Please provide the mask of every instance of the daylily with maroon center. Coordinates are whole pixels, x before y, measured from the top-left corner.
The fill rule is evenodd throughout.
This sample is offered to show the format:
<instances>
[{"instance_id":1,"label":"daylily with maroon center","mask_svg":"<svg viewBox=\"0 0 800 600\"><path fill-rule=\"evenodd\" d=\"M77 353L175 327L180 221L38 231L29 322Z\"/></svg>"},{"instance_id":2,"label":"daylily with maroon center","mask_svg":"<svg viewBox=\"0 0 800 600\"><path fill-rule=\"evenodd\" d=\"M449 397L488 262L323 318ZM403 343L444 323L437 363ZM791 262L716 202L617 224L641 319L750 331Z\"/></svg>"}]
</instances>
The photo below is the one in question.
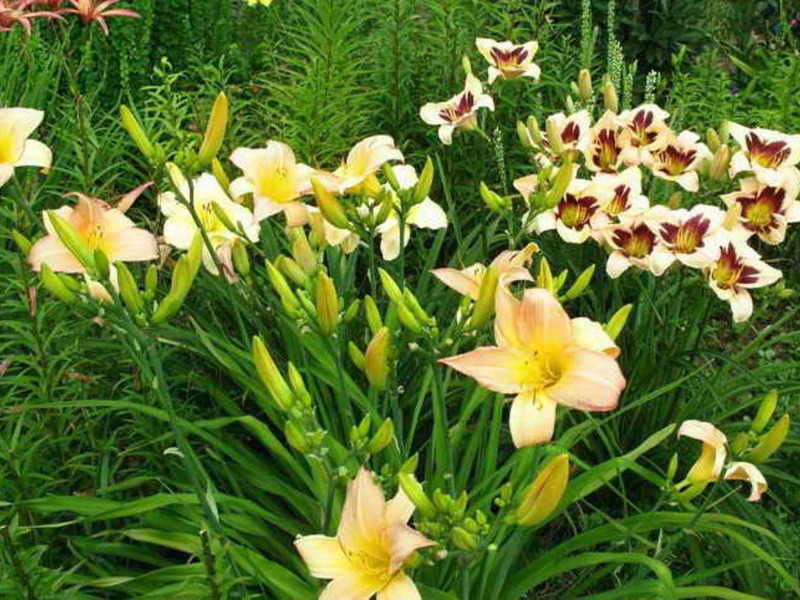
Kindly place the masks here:
<instances>
[{"instance_id":1,"label":"daylily with maroon center","mask_svg":"<svg viewBox=\"0 0 800 600\"><path fill-rule=\"evenodd\" d=\"M684 209L670 210L660 205L649 212L649 219L658 223L658 231L660 238L676 259L685 265L694 268L706 267L717 259L724 234L723 225L726 213L717 207L700 204L689 210Z\"/></svg>"},{"instance_id":2,"label":"daylily with maroon center","mask_svg":"<svg viewBox=\"0 0 800 600\"><path fill-rule=\"evenodd\" d=\"M601 173L595 176L592 181L595 184L608 189L612 195L610 200L600 207L591 220L591 228L607 240L607 233L613 233L614 226L632 220L649 209L649 199L642 194L642 173L638 167L631 167L618 174L611 174Z\"/></svg>"},{"instance_id":3,"label":"daylily with maroon center","mask_svg":"<svg viewBox=\"0 0 800 600\"><path fill-rule=\"evenodd\" d=\"M609 237L609 245L613 248L606 265L607 274L612 278L618 277L632 266L649 271L657 276L662 275L674 260L672 255L646 223L638 220L634 220L628 224L612 227Z\"/></svg>"},{"instance_id":4,"label":"daylily with maroon center","mask_svg":"<svg viewBox=\"0 0 800 600\"><path fill-rule=\"evenodd\" d=\"M40 18L44 18L57 19L61 18L57 13L49 11L33 11L27 10L32 3L28 0L14 1L16 0L0 0L0 32L10 31L16 23L20 25L25 31L28 36L32 31L31 19Z\"/></svg>"},{"instance_id":5,"label":"daylily with maroon center","mask_svg":"<svg viewBox=\"0 0 800 600\"><path fill-rule=\"evenodd\" d=\"M403 571L404 562L416 551L436 544L407 525L414 511L414 505L401 490L387 503L383 491L377 486L371 474L362 467L354 480L348 483L347 493L336 537L313 535L298 537L294 544L314 577L332 580L320 596L320 600L368 600L377 594L377 600L420 600L421 596L414 583Z\"/></svg>"},{"instance_id":6,"label":"daylily with maroon center","mask_svg":"<svg viewBox=\"0 0 800 600\"><path fill-rule=\"evenodd\" d=\"M481 107L494 111L494 102L490 95L484 94L481 83L471 72L467 76L464 90L447 101L440 103L428 103L421 107L420 114L423 121L431 125L439 125L438 135L441 141L447 145L451 144L453 132L458 128L465 129L477 129L477 112Z\"/></svg>"},{"instance_id":7,"label":"daylily with maroon center","mask_svg":"<svg viewBox=\"0 0 800 600\"><path fill-rule=\"evenodd\" d=\"M588 146L585 152L585 164L588 169L612 174L618 170L622 162L622 146L620 140L620 133L621 129L618 121L618 117L613 111L606 111L599 121L590 129Z\"/></svg>"},{"instance_id":8,"label":"daylily with maroon center","mask_svg":"<svg viewBox=\"0 0 800 600\"><path fill-rule=\"evenodd\" d=\"M558 133L564 153L574 154L586 152L589 145L590 123L591 119L589 114L586 110L582 110L567 117L564 113L557 113L547 118L548 128L548 132L552 128ZM549 142L545 135L546 146L554 153L556 149L551 148Z\"/></svg>"},{"instance_id":9,"label":"daylily with maroon center","mask_svg":"<svg viewBox=\"0 0 800 600\"><path fill-rule=\"evenodd\" d=\"M796 181L800 178L796 166L800 161L800 135L788 135L780 132L759 128L750 129L735 123L728 124L730 134L739 145L741 149L731 158L730 173L732 177L741 172L753 172L758 180L770 186L777 187L783 185L787 178Z\"/></svg>"},{"instance_id":10,"label":"daylily with maroon center","mask_svg":"<svg viewBox=\"0 0 800 600\"><path fill-rule=\"evenodd\" d=\"M705 160L712 158L712 154L705 144L701 143L697 134L689 131L684 131L671 140L665 148L650 153L645 163L657 177L678 183L684 189L691 192L696 192L699 188L699 180L697 171Z\"/></svg>"},{"instance_id":11,"label":"daylily with maroon center","mask_svg":"<svg viewBox=\"0 0 800 600\"><path fill-rule=\"evenodd\" d=\"M729 302L735 322L744 322L751 316L753 309L753 301L748 289L763 287L770 285L782 277L781 271L772 267L761 260L758 254L751 248L742 243L730 242L721 249L718 259L706 269L708 282L715 294L721 299Z\"/></svg>"},{"instance_id":12,"label":"daylily with maroon center","mask_svg":"<svg viewBox=\"0 0 800 600\"><path fill-rule=\"evenodd\" d=\"M584 318L571 320L559 302L549 291L542 289L526 289L520 302L503 286L499 286L496 300L495 338L497 346L480 348L461 355L440 360L445 364L477 380L480 385L494 392L514 395L510 417L511 435L516 448L545 443L553 438L557 404L583 411L610 411L617 407L619 397L626 384L616 359L620 351L600 325Z\"/></svg>"},{"instance_id":13,"label":"daylily with maroon center","mask_svg":"<svg viewBox=\"0 0 800 600\"><path fill-rule=\"evenodd\" d=\"M64 9L60 12L76 14L80 16L84 24L89 24L96 21L105 34L109 36L109 30L105 19L113 17L118 17L141 18L140 14L132 10L111 7L121 0L103 0L99 2L95 0L68 0L73 8Z\"/></svg>"},{"instance_id":14,"label":"daylily with maroon center","mask_svg":"<svg viewBox=\"0 0 800 600\"><path fill-rule=\"evenodd\" d=\"M564 195L554 208L545 211L534 217L532 224L533 228L538 234L555 228L563 240L570 243L582 243L596 234L591 225L592 217L613 198L614 192L606 186L593 181L579 179L572 182Z\"/></svg>"},{"instance_id":15,"label":"daylily with maroon center","mask_svg":"<svg viewBox=\"0 0 800 600\"><path fill-rule=\"evenodd\" d=\"M517 45L509 41L498 42L492 39L478 38L475 43L479 51L490 64L488 71L488 80L489 84L493 83L497 78L510 79L521 77L528 77L538 80L541 70L532 60L538 49L538 42L530 41L524 44Z\"/></svg>"},{"instance_id":16,"label":"daylily with maroon center","mask_svg":"<svg viewBox=\"0 0 800 600\"><path fill-rule=\"evenodd\" d=\"M798 193L798 185L790 179L785 180L781 186L774 187L760 183L756 178L746 178L741 181L741 190L721 196L723 200L729 208L739 203L741 207L741 215L740 219L745 233L745 239L754 233L765 242L772 245L780 244L784 241L788 224L800 222L800 203L797 199Z\"/></svg>"},{"instance_id":17,"label":"daylily with maroon center","mask_svg":"<svg viewBox=\"0 0 800 600\"><path fill-rule=\"evenodd\" d=\"M627 165L637 165L646 161L651 151L660 150L666 146L672 133L665 120L669 117L669 113L654 104L644 104L632 110L623 111L619 116L618 121L622 127L620 134L621 158Z\"/></svg>"}]
</instances>

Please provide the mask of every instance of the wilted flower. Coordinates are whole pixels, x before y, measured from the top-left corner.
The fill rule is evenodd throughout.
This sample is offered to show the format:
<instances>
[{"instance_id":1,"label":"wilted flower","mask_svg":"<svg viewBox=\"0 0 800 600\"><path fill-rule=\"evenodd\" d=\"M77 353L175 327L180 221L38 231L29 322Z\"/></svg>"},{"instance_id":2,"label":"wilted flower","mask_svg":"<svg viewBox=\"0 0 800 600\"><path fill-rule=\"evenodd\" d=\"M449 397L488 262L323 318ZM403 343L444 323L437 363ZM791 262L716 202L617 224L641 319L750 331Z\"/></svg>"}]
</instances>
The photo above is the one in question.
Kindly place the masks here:
<instances>
[{"instance_id":1,"label":"wilted flower","mask_svg":"<svg viewBox=\"0 0 800 600\"><path fill-rule=\"evenodd\" d=\"M538 49L538 42L532 41L518 45L508 41L498 42L492 39L482 38L476 38L476 47L490 65L488 72L488 83L493 83L498 76L504 79L511 79L521 77L528 77L538 80L541 72L540 68L532 60Z\"/></svg>"},{"instance_id":2,"label":"wilted flower","mask_svg":"<svg viewBox=\"0 0 800 600\"><path fill-rule=\"evenodd\" d=\"M725 213L719 208L699 203L690 210L682 209L670 210L663 206L656 207L648 213L649 220L656 223L660 238L676 259L685 265L694 268L703 268L714 262L719 255L720 247L724 240L724 231L722 227L725 220Z\"/></svg>"},{"instance_id":3,"label":"wilted flower","mask_svg":"<svg viewBox=\"0 0 800 600\"><path fill-rule=\"evenodd\" d=\"M477 112L481 107L494 111L494 102L490 95L484 94L481 83L471 72L467 76L464 90L447 101L438 103L428 103L421 107L420 114L422 120L428 124L439 126L438 134L441 141L448 145L452 143L452 135L456 128L469 129L477 128Z\"/></svg>"},{"instance_id":4,"label":"wilted flower","mask_svg":"<svg viewBox=\"0 0 800 600\"><path fill-rule=\"evenodd\" d=\"M741 181L741 190L721 196L723 200L729 208L737 204L741 206L741 222L747 238L754 233L765 242L772 245L780 244L784 241L788 224L800 222L800 203L797 199L799 185L790 178L786 179L782 185L773 187L759 182L756 178L746 178Z\"/></svg>"},{"instance_id":5,"label":"wilted flower","mask_svg":"<svg viewBox=\"0 0 800 600\"><path fill-rule=\"evenodd\" d=\"M589 146L590 124L590 115L585 109L567 116L563 113L557 113L548 117L546 123L547 135L545 139L546 145L551 153L556 156L565 153L577 154L586 152Z\"/></svg>"},{"instance_id":6,"label":"wilted flower","mask_svg":"<svg viewBox=\"0 0 800 600\"><path fill-rule=\"evenodd\" d=\"M595 234L591 226L592 219L599 210L614 198L614 191L602 183L580 179L575 179L569 186L566 192L553 209L549 209L539 214L533 219L532 227L538 234L555 228L563 240L570 243L583 243Z\"/></svg>"},{"instance_id":7,"label":"wilted flower","mask_svg":"<svg viewBox=\"0 0 800 600\"><path fill-rule=\"evenodd\" d=\"M57 13L48 11L32 11L27 8L33 3L29 0L0 0L0 32L10 31L16 23L20 25L25 31L27 35L31 35L32 29L31 20L35 18L61 18Z\"/></svg>"},{"instance_id":8,"label":"wilted flower","mask_svg":"<svg viewBox=\"0 0 800 600\"><path fill-rule=\"evenodd\" d=\"M606 111L589 131L588 147L584 150L586 167L590 170L608 173L614 173L619 169L622 163L622 147L620 139L620 133L621 129L618 116L611 111Z\"/></svg>"},{"instance_id":9,"label":"wilted flower","mask_svg":"<svg viewBox=\"0 0 800 600\"><path fill-rule=\"evenodd\" d=\"M706 145L699 141L699 135L690 131L683 131L677 136L671 139L664 148L650 152L648 157L644 161L657 177L678 183L684 189L691 192L696 192L700 186L697 171L704 161L712 158L712 154Z\"/></svg>"},{"instance_id":10,"label":"wilted flower","mask_svg":"<svg viewBox=\"0 0 800 600\"><path fill-rule=\"evenodd\" d=\"M270 140L265 147L256 149L238 148L231 154L231 161L243 171L244 175L231 183L230 190L233 197L238 198L250 192L253 196L253 214L257 222L284 211L289 227L301 225L308 219L305 207L298 199L311 192L311 178L315 171L312 167L297 162L291 147L281 142Z\"/></svg>"},{"instance_id":11,"label":"wilted flower","mask_svg":"<svg viewBox=\"0 0 800 600\"><path fill-rule=\"evenodd\" d=\"M70 13L79 15L85 25L96 21L105 34L109 35L109 30L105 19L115 17L120 17L141 18L140 14L132 10L111 7L121 0L68 0L73 8L67 8L62 10L63 13Z\"/></svg>"},{"instance_id":12,"label":"wilted flower","mask_svg":"<svg viewBox=\"0 0 800 600\"><path fill-rule=\"evenodd\" d=\"M419 600L420 595L414 583L403 571L404 562L416 551L436 544L407 525L415 506L401 490L391 501L386 502L383 492L375 483L371 474L362 467L354 480L348 484L346 499L336 537L314 535L298 537L294 544L314 577L332 580L321 595L324 600L367 600L375 595L380 600Z\"/></svg>"},{"instance_id":13,"label":"wilted flower","mask_svg":"<svg viewBox=\"0 0 800 600\"><path fill-rule=\"evenodd\" d=\"M731 158L730 173L732 177L741 172L752 172L758 180L770 186L779 187L784 184L787 178L794 180L795 186L800 176L795 166L800 162L800 135L788 135L775 131L759 128L750 129L735 123L728 124L730 134L739 145L741 149Z\"/></svg>"},{"instance_id":14,"label":"wilted flower","mask_svg":"<svg viewBox=\"0 0 800 600\"><path fill-rule=\"evenodd\" d=\"M768 489L768 485L764 476L758 468L751 463L745 462L732 462L728 468L724 476L724 480L741 480L748 481L751 485L751 492L747 500L750 502L756 502L760 500L764 492Z\"/></svg>"},{"instance_id":15,"label":"wilted flower","mask_svg":"<svg viewBox=\"0 0 800 600\"><path fill-rule=\"evenodd\" d=\"M626 164L637 165L644 162L648 159L650 152L664 148L672 135L672 131L664 121L669 117L669 113L654 104L644 104L632 110L623 111L619 116L619 122L622 127L620 134L620 142L622 147L621 158Z\"/></svg>"},{"instance_id":16,"label":"wilted flower","mask_svg":"<svg viewBox=\"0 0 800 600\"><path fill-rule=\"evenodd\" d=\"M520 302L501 286L497 295L497 314L495 324L496 347L482 347L462 355L444 359L441 362L477 380L480 385L495 392L514 395L510 418L511 433L515 446L521 447L547 442L553 437L557 404L584 411L608 411L616 408L619 396L625 386L625 380L615 359L620 351L600 325L587 319L571 319L558 301L549 291L542 289L527 289Z\"/></svg>"},{"instance_id":17,"label":"wilted flower","mask_svg":"<svg viewBox=\"0 0 800 600\"><path fill-rule=\"evenodd\" d=\"M43 142L27 139L41 123L45 114L41 111L25 108L0 108L0 188L12 177L16 167L34 166L49 170L52 162L52 152Z\"/></svg>"}]
</instances>

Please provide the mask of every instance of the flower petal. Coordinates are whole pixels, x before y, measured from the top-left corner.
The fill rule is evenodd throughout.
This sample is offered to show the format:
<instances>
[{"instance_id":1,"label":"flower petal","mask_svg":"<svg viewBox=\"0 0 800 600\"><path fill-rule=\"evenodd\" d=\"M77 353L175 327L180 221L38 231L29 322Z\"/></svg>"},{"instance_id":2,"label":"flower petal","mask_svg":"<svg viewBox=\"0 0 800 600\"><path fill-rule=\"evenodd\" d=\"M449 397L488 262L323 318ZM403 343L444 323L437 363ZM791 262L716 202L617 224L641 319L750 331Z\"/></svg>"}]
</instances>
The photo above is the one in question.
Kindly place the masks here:
<instances>
[{"instance_id":1,"label":"flower petal","mask_svg":"<svg viewBox=\"0 0 800 600\"><path fill-rule=\"evenodd\" d=\"M510 394L518 394L523 390L521 382L525 373L526 357L524 353L513 349L494 347L480 347L470 352L441 360L440 362L476 380L479 384L488 389L496 392Z\"/></svg>"},{"instance_id":2,"label":"flower petal","mask_svg":"<svg viewBox=\"0 0 800 600\"><path fill-rule=\"evenodd\" d=\"M547 390L548 395L559 404L584 411L608 411L617 408L619 396L627 383L616 360L604 353L582 348L576 345L569 348L564 355L564 371L558 382Z\"/></svg>"},{"instance_id":3,"label":"flower petal","mask_svg":"<svg viewBox=\"0 0 800 600\"><path fill-rule=\"evenodd\" d=\"M751 492L747 500L753 502L759 501L763 493L767 490L768 486L766 479L761 472L755 465L745 462L732 462L724 476L724 480L747 480L751 485Z\"/></svg>"},{"instance_id":4,"label":"flower petal","mask_svg":"<svg viewBox=\"0 0 800 600\"><path fill-rule=\"evenodd\" d=\"M552 439L555 426L556 403L547 397L536 399L529 396L519 395L512 401L509 424L513 442L516 448L520 448L548 442Z\"/></svg>"},{"instance_id":5,"label":"flower petal","mask_svg":"<svg viewBox=\"0 0 800 600\"><path fill-rule=\"evenodd\" d=\"M297 538L294 543L303 560L307 566L312 576L324 579L332 579L341 577L355 570L355 566L351 563L337 538L329 537L322 535L311 535Z\"/></svg>"},{"instance_id":6,"label":"flower petal","mask_svg":"<svg viewBox=\"0 0 800 600\"><path fill-rule=\"evenodd\" d=\"M421 596L414 582L403 572L399 572L385 588L378 593L377 600L421 600Z\"/></svg>"},{"instance_id":7,"label":"flower petal","mask_svg":"<svg viewBox=\"0 0 800 600\"><path fill-rule=\"evenodd\" d=\"M401 521L395 520L389 527L389 549L391 558L389 567L389 571L393 572L401 568L404 562L417 550L426 547L436 545L436 543L430 540L420 533Z\"/></svg>"},{"instance_id":8,"label":"flower petal","mask_svg":"<svg viewBox=\"0 0 800 600\"><path fill-rule=\"evenodd\" d=\"M617 358L620 353L620 349L606 332L601 324L584 317L579 317L571 320L572 330L572 342L584 348L604 353L613 358Z\"/></svg>"},{"instance_id":9,"label":"flower petal","mask_svg":"<svg viewBox=\"0 0 800 600\"><path fill-rule=\"evenodd\" d=\"M49 147L41 142L34 140L27 140L24 145L22 153L20 157L16 162L16 166L30 166L39 167L45 169L50 169L52 162L52 153Z\"/></svg>"},{"instance_id":10,"label":"flower petal","mask_svg":"<svg viewBox=\"0 0 800 600\"><path fill-rule=\"evenodd\" d=\"M436 229L442 229L447 227L448 223L447 215L440 205L427 198L412 207L409 211L407 219L407 223L421 228Z\"/></svg>"},{"instance_id":11,"label":"flower petal","mask_svg":"<svg viewBox=\"0 0 800 600\"><path fill-rule=\"evenodd\" d=\"M538 288L525 290L520 307L517 328L520 342L525 349L546 352L564 347L571 340L571 326L569 316L553 294L546 290Z\"/></svg>"},{"instance_id":12,"label":"flower petal","mask_svg":"<svg viewBox=\"0 0 800 600\"><path fill-rule=\"evenodd\" d=\"M34 271L39 271L42 264L47 264L54 272L75 273L83 272L84 268L78 260L63 244L56 234L52 234L44 237L34 244L28 256L28 261Z\"/></svg>"},{"instance_id":13,"label":"flower petal","mask_svg":"<svg viewBox=\"0 0 800 600\"><path fill-rule=\"evenodd\" d=\"M376 484L371 473L362 467L354 480L348 483L347 492L337 536L347 551L360 551L372 556L383 556L383 550L379 538L379 532L383 530L385 526L386 503L383 492Z\"/></svg>"},{"instance_id":14,"label":"flower petal","mask_svg":"<svg viewBox=\"0 0 800 600\"><path fill-rule=\"evenodd\" d=\"M451 268L441 268L432 270L431 273L439 279L442 283L463 295L468 296L474 300L477 300L479 293L482 274L484 267L479 263L475 264L462 270Z\"/></svg>"}]
</instances>

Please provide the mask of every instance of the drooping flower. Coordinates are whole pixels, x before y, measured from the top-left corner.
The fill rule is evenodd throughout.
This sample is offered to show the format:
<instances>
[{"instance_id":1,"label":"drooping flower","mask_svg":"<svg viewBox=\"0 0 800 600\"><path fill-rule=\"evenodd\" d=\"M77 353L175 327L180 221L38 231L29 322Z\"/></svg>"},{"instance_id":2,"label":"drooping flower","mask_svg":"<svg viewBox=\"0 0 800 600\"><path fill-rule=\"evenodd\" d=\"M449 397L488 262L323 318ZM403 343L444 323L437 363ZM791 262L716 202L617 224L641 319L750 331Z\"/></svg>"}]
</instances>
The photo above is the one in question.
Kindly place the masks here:
<instances>
[{"instance_id":1,"label":"drooping flower","mask_svg":"<svg viewBox=\"0 0 800 600\"><path fill-rule=\"evenodd\" d=\"M491 266L496 269L499 281L508 284L518 281L533 281L533 277L528 269L533 256L540 248L534 243L530 243L521 250L507 250L502 252L492 261ZM473 300L477 300L486 270L486 266L481 263L476 263L464 269L444 268L435 269L430 272L450 288L463 295L468 296Z\"/></svg>"},{"instance_id":2,"label":"drooping flower","mask_svg":"<svg viewBox=\"0 0 800 600\"><path fill-rule=\"evenodd\" d=\"M735 322L744 322L751 316L753 309L753 301L748 289L763 287L770 285L782 277L782 273L761 260L758 254L751 248L742 243L731 242L721 248L719 258L706 269L708 282L715 294L721 299L729 302Z\"/></svg>"},{"instance_id":3,"label":"drooping flower","mask_svg":"<svg viewBox=\"0 0 800 600\"><path fill-rule=\"evenodd\" d=\"M669 113L654 104L644 104L632 110L623 111L619 116L618 121L622 128L619 138L622 147L621 158L627 165L638 165L648 160L650 152L659 150L665 147L672 135L672 131L665 122L669 117Z\"/></svg>"},{"instance_id":4,"label":"drooping flower","mask_svg":"<svg viewBox=\"0 0 800 600\"><path fill-rule=\"evenodd\" d=\"M495 333L497 346L479 348L461 355L440 360L445 364L477 380L480 385L495 392L514 395L510 418L511 435L515 445L521 447L547 442L553 437L557 404L584 411L608 411L616 408L619 396L625 386L625 380L615 358L620 351L599 325L587 319L571 319L558 301L549 291L542 289L526 289L521 302L501 285L497 294Z\"/></svg>"},{"instance_id":5,"label":"drooping flower","mask_svg":"<svg viewBox=\"0 0 800 600\"><path fill-rule=\"evenodd\" d=\"M612 249L606 267L608 275L612 278L617 278L629 268L633 266L650 272L657 276L662 275L674 260L673 255L644 220L633 218L624 224L616 225L609 228L608 242Z\"/></svg>"},{"instance_id":6,"label":"drooping flower","mask_svg":"<svg viewBox=\"0 0 800 600\"><path fill-rule=\"evenodd\" d=\"M510 79L521 77L528 77L538 80L541 72L540 67L533 62L533 58L538 50L538 41L531 41L518 45L508 41L498 42L492 39L484 38L476 38L476 47L490 65L488 71L488 83L492 83L499 77Z\"/></svg>"},{"instance_id":7,"label":"drooping flower","mask_svg":"<svg viewBox=\"0 0 800 600\"><path fill-rule=\"evenodd\" d=\"M550 230L556 229L562 239L569 243L583 243L597 233L591 227L592 219L596 213L614 197L614 192L607 186L596 181L576 179L568 186L567 191L554 208L546 210L535 217L532 222L533 229L538 233Z\"/></svg>"},{"instance_id":8,"label":"drooping flower","mask_svg":"<svg viewBox=\"0 0 800 600\"><path fill-rule=\"evenodd\" d=\"M435 544L407 524L414 511L414 505L401 490L387 503L383 491L377 486L371 474L362 467L354 480L349 482L340 522L336 537L314 535L298 537L295 546L314 577L331 580L320 596L320 600L368 600L377 594L377 600L420 600L421 596L412 580L403 570L404 563L415 551Z\"/></svg>"},{"instance_id":9,"label":"drooping flower","mask_svg":"<svg viewBox=\"0 0 800 600\"><path fill-rule=\"evenodd\" d=\"M251 242L257 241L259 237L259 228L258 221L246 207L233 201L224 190L213 175L205 173L196 178L191 186L175 166L170 166L171 176L181 196L181 201L172 191L163 193L158 198L159 208L166 218L164 225L164 240L177 249L188 250L200 229L186 203L190 201L200 223L216 253L227 279L231 280L235 277L232 262L232 253L233 243L238 239ZM203 245L203 262L208 271L214 274L218 273L217 265L208 248ZM232 231L215 212L214 205L226 216L229 224L242 231Z\"/></svg>"},{"instance_id":10,"label":"drooping flower","mask_svg":"<svg viewBox=\"0 0 800 600\"><path fill-rule=\"evenodd\" d=\"M678 261L692 268L703 268L714 262L718 257L725 235L723 225L726 216L725 212L714 206L699 204L690 209L681 209L671 210L661 204L648 212L649 221L657 223L659 237Z\"/></svg>"},{"instance_id":11,"label":"drooping flower","mask_svg":"<svg viewBox=\"0 0 800 600\"><path fill-rule=\"evenodd\" d=\"M732 462L728 468L724 476L724 480L741 480L748 481L751 485L751 492L747 500L750 502L756 502L760 500L764 492L768 489L768 485L764 476L758 468L751 463L745 462Z\"/></svg>"},{"instance_id":12,"label":"drooping flower","mask_svg":"<svg viewBox=\"0 0 800 600\"><path fill-rule=\"evenodd\" d=\"M563 113L557 113L548 117L546 123L548 135L545 139L546 145L551 153L555 155L566 153L574 155L587 152L590 138L591 120L588 111L582 110L567 116ZM554 147L551 137L555 137L557 147Z\"/></svg>"},{"instance_id":13,"label":"drooping flower","mask_svg":"<svg viewBox=\"0 0 800 600\"><path fill-rule=\"evenodd\" d=\"M621 127L619 123L619 117L611 110L605 112L602 116L589 131L589 138L586 150L584 151L586 167L590 170L606 173L614 173L619 170L622 163L622 145L620 139Z\"/></svg>"},{"instance_id":14,"label":"drooping flower","mask_svg":"<svg viewBox=\"0 0 800 600\"><path fill-rule=\"evenodd\" d=\"M24 29L27 35L31 35L32 29L31 20L37 18L61 19L58 13L50 11L32 11L27 9L32 3L28 0L0 0L0 32L10 31L14 25L19 25Z\"/></svg>"},{"instance_id":15,"label":"drooping flower","mask_svg":"<svg viewBox=\"0 0 800 600\"><path fill-rule=\"evenodd\" d=\"M44 143L35 140L27 139L41 123L44 117L44 112L26 108L0 108L0 188L13 176L15 167L35 166L44 169L49 169L52 162L52 152Z\"/></svg>"},{"instance_id":16,"label":"drooping flower","mask_svg":"<svg viewBox=\"0 0 800 600\"><path fill-rule=\"evenodd\" d=\"M104 201L78 193L71 194L78 199L75 207L66 205L53 211L70 225L90 251L100 250L105 254L111 264L116 261L131 262L154 260L158 258L158 249L155 237L148 231L138 227L124 214L143 191L152 184L148 183L130 192L114 207ZM47 210L43 214L44 224L48 234L34 244L27 259L34 271L40 271L42 264L46 264L54 271L68 273L86 273L85 267L62 242L52 225Z\"/></svg>"},{"instance_id":17,"label":"drooping flower","mask_svg":"<svg viewBox=\"0 0 800 600\"><path fill-rule=\"evenodd\" d=\"M788 177L796 182L800 176L795 166L800 162L800 135L788 135L780 132L759 128L750 129L735 123L728 123L730 134L739 145L741 149L731 158L730 173L732 177L741 172L752 172L758 180L767 185L774 187L781 187Z\"/></svg>"},{"instance_id":18,"label":"drooping flower","mask_svg":"<svg viewBox=\"0 0 800 600\"><path fill-rule=\"evenodd\" d=\"M760 183L756 178L746 178L741 181L741 190L721 196L727 206L732 207L737 204L741 206L741 214L740 218L746 237L755 234L766 243L774 245L784 242L788 223L800 222L800 203L797 199L798 195L798 185L790 178L785 179L783 184L775 187Z\"/></svg>"},{"instance_id":19,"label":"drooping flower","mask_svg":"<svg viewBox=\"0 0 800 600\"><path fill-rule=\"evenodd\" d=\"M411 226L430 229L442 229L447 227L448 223L446 212L439 205L429 198L425 199L410 207L405 217L405 225L403 237L403 247L408 244L411 234ZM393 197L394 208L385 221L376 228L381 237L381 252L384 260L395 260L400 254L401 250L400 243L400 219L398 213L400 209L398 196L390 186L386 184L386 190ZM408 190L414 188L418 181L418 176L413 166L407 165L397 165L392 167L393 172L401 190Z\"/></svg>"},{"instance_id":20,"label":"drooping flower","mask_svg":"<svg viewBox=\"0 0 800 600\"><path fill-rule=\"evenodd\" d=\"M476 129L478 125L477 120L477 112L481 107L494 111L494 102L491 96L484 94L481 83L471 72L467 76L464 90L447 101L438 103L427 103L420 108L420 116L427 124L439 126L438 134L441 141L447 145L451 145L453 133L457 128L466 129Z\"/></svg>"},{"instance_id":21,"label":"drooping flower","mask_svg":"<svg viewBox=\"0 0 800 600\"><path fill-rule=\"evenodd\" d=\"M63 13L70 13L79 15L84 24L88 25L96 21L105 34L109 36L109 30L105 19L116 17L141 18L140 14L132 10L119 8L110 8L121 0L68 0L73 8L67 8L62 10Z\"/></svg>"},{"instance_id":22,"label":"drooping flower","mask_svg":"<svg viewBox=\"0 0 800 600\"><path fill-rule=\"evenodd\" d=\"M645 158L644 162L653 172L656 177L675 182L687 191L696 192L699 188L698 170L704 161L712 158L712 154L706 145L699 141L699 135L690 131L684 131L670 140L664 148L649 152L649 156Z\"/></svg>"}]
</instances>

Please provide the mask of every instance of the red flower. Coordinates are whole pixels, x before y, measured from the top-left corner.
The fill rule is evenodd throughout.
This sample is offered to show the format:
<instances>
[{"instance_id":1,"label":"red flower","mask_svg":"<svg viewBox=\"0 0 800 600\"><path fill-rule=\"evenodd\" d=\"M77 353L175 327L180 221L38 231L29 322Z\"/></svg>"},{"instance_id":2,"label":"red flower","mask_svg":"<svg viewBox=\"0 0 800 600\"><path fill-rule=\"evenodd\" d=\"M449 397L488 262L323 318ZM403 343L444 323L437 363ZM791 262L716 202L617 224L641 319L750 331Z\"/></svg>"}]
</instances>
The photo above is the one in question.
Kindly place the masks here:
<instances>
[{"instance_id":1,"label":"red flower","mask_svg":"<svg viewBox=\"0 0 800 600\"><path fill-rule=\"evenodd\" d=\"M0 32L9 31L17 24L24 28L29 36L31 32L31 19L38 18L60 18L58 14L46 11L29 11L28 6L32 4L31 0L0 0Z\"/></svg>"},{"instance_id":2,"label":"red flower","mask_svg":"<svg viewBox=\"0 0 800 600\"><path fill-rule=\"evenodd\" d=\"M61 12L75 14L80 16L84 24L89 24L94 21L98 23L106 35L110 33L105 19L111 17L122 17L141 18L140 14L132 10L116 8L110 8L120 0L103 0L99 2L95 0L69 0L73 7L65 9Z\"/></svg>"}]
</instances>

